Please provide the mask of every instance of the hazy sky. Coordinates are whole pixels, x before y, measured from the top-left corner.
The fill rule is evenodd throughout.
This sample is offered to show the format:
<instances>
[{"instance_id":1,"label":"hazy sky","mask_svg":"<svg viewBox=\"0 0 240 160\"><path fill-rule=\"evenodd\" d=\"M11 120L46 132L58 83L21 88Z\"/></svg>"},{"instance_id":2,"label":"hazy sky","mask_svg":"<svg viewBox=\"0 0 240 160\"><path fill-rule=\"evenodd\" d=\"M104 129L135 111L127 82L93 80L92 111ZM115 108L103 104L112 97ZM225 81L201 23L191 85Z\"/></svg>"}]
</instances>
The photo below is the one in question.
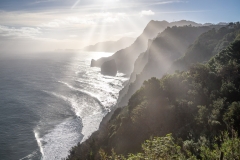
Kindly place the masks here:
<instances>
[{"instance_id":1,"label":"hazy sky","mask_svg":"<svg viewBox=\"0 0 240 160\"><path fill-rule=\"evenodd\" d=\"M200 23L204 23L233 22L240 21L240 0L0 0L0 54L4 52L43 51L59 49L79 49L86 45L93 44L100 41L111 40L116 40L122 37L137 37L142 31L146 25L151 20L160 20L175 21L184 19L194 21Z\"/></svg>"}]
</instances>

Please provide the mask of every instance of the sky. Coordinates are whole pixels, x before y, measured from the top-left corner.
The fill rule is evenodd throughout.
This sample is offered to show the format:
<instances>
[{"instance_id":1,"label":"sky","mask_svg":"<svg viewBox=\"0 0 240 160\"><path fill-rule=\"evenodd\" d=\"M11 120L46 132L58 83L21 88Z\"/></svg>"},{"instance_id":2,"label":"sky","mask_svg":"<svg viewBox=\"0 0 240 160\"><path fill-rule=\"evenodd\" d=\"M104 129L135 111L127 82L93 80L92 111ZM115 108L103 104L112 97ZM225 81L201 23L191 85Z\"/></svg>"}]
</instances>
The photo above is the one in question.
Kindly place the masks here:
<instances>
[{"instance_id":1,"label":"sky","mask_svg":"<svg viewBox=\"0 0 240 160\"><path fill-rule=\"evenodd\" d=\"M181 20L189 20L201 23L235 22L240 21L240 0L0 0L0 53L15 52L35 52L70 49L80 49L85 46L97 43L102 41L117 40L123 37L131 37L135 38L140 35L147 24L150 20L165 20L171 22Z\"/></svg>"}]
</instances>

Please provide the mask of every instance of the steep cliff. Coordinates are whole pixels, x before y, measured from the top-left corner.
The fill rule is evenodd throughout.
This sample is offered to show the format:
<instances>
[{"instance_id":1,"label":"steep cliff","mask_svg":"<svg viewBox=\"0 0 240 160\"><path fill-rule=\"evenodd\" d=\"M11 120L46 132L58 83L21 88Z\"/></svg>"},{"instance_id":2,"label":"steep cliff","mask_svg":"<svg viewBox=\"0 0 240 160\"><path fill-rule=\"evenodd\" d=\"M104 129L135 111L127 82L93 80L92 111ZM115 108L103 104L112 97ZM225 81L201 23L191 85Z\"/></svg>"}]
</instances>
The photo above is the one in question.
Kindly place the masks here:
<instances>
[{"instance_id":1,"label":"steep cliff","mask_svg":"<svg viewBox=\"0 0 240 160\"><path fill-rule=\"evenodd\" d=\"M116 64L114 59L112 59L112 60L104 62L101 67L101 74L105 75L116 76L117 72L117 69Z\"/></svg>"},{"instance_id":2,"label":"steep cliff","mask_svg":"<svg viewBox=\"0 0 240 160\"><path fill-rule=\"evenodd\" d=\"M132 45L113 54L112 56L104 58L101 58L94 63L94 65L90 65L96 67L101 67L101 65L106 61L110 61L108 60L114 59L116 63L118 71L130 75L133 70L133 65L138 56L143 52L145 52L147 49L148 44L148 40L151 39L155 38L157 34L161 32L166 28L169 26L173 26L192 25L198 26L201 25L190 21L182 21L174 22L170 23L166 21L150 21L146 27L143 32L135 41Z\"/></svg>"},{"instance_id":3,"label":"steep cliff","mask_svg":"<svg viewBox=\"0 0 240 160\"><path fill-rule=\"evenodd\" d=\"M193 42L187 49L186 47L184 39L180 39L174 36L173 39L166 42L159 41L161 44L153 48L158 48L159 51L148 56L148 63L144 64L144 69L136 74L134 70L132 74L129 81L126 85L120 92L118 103L119 107L125 106L128 102L129 99L137 89L138 90L144 81L152 77L156 77L160 78L163 74L167 73L174 73L175 69L180 71L189 69L191 65L197 63L197 62L202 63L209 60L210 58L223 49L236 39L239 34L240 25L237 23L232 26L224 26L214 25L204 28L204 27L200 30L201 35L196 33L199 37ZM179 37L190 36L191 34L191 29L186 29L185 32L181 30ZM173 48L171 49L165 50L165 53L171 52L166 56L162 56L162 51L161 46L167 48L168 44ZM165 41L168 33L170 38L171 33L165 32L161 33L166 36L162 36ZM183 53L181 54L175 54L180 57L176 57L171 58L173 53ZM184 50L182 46L185 46L185 52L182 51ZM193 29L192 31L193 35L195 34ZM207 32L204 32L204 29L206 29ZM140 66L136 66L137 69ZM173 26L172 31L174 27ZM168 30L171 31L171 29Z\"/></svg>"},{"instance_id":4,"label":"steep cliff","mask_svg":"<svg viewBox=\"0 0 240 160\"><path fill-rule=\"evenodd\" d=\"M194 27L190 26L176 27L176 26L171 28L169 27L157 36L150 45L147 51L140 56L138 58L135 63L134 68L129 81L121 91L118 100L118 106L121 107L127 105L129 99L133 94L137 90L138 90L144 81L152 77L156 77L160 78L166 72L173 62L175 60L183 56L186 52L189 46L194 43L198 36L212 28L207 26L203 27Z\"/></svg>"}]
</instances>

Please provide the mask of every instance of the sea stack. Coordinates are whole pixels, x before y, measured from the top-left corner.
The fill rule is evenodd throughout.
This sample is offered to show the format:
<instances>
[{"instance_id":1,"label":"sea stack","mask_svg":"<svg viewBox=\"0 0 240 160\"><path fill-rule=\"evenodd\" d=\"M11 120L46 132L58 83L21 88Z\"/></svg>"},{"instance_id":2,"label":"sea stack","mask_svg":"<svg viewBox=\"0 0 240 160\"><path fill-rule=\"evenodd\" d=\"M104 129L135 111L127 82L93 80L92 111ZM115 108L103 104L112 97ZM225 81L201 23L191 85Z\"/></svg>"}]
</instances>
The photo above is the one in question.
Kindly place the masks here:
<instances>
[{"instance_id":1,"label":"sea stack","mask_svg":"<svg viewBox=\"0 0 240 160\"><path fill-rule=\"evenodd\" d=\"M93 58L91 61L91 67L95 67L95 64L96 62Z\"/></svg>"},{"instance_id":2,"label":"sea stack","mask_svg":"<svg viewBox=\"0 0 240 160\"><path fill-rule=\"evenodd\" d=\"M116 63L114 59L112 59L112 60L104 62L101 67L101 74L105 75L116 76L117 72L117 68Z\"/></svg>"}]
</instances>

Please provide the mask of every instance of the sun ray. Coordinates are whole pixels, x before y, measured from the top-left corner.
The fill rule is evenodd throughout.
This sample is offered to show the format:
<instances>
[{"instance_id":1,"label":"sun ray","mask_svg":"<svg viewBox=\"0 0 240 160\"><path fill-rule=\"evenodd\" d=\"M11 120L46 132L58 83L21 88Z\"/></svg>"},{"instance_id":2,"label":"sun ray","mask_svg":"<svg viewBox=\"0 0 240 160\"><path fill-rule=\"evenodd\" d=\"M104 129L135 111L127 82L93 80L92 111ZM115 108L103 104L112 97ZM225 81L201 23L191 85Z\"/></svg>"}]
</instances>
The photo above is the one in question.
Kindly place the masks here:
<instances>
[{"instance_id":1,"label":"sun ray","mask_svg":"<svg viewBox=\"0 0 240 160\"><path fill-rule=\"evenodd\" d=\"M74 9L81 1L82 0L77 0L71 8L72 9Z\"/></svg>"}]
</instances>

